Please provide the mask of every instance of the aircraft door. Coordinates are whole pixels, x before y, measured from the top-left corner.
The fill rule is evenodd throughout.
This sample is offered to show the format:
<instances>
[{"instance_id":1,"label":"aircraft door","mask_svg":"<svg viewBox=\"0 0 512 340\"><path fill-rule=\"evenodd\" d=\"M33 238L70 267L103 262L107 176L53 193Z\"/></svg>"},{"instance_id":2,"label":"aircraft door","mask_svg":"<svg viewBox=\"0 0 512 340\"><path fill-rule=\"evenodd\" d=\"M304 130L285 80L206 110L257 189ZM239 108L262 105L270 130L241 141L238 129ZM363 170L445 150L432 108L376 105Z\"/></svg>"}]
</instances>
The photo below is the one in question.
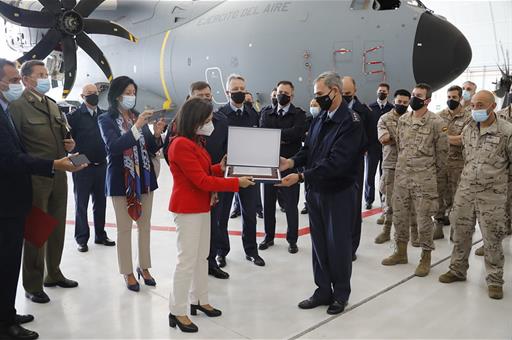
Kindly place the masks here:
<instances>
[{"instance_id":1,"label":"aircraft door","mask_svg":"<svg viewBox=\"0 0 512 340\"><path fill-rule=\"evenodd\" d=\"M220 105L224 105L228 103L228 100L225 91L225 87L221 69L218 67L210 67L205 70L205 78L212 90L213 103Z\"/></svg>"},{"instance_id":2,"label":"aircraft door","mask_svg":"<svg viewBox=\"0 0 512 340\"><path fill-rule=\"evenodd\" d=\"M347 68L352 67L353 60L354 56L354 46L352 41L338 41L333 43L332 58L333 70L341 74L347 73Z\"/></svg>"}]
</instances>

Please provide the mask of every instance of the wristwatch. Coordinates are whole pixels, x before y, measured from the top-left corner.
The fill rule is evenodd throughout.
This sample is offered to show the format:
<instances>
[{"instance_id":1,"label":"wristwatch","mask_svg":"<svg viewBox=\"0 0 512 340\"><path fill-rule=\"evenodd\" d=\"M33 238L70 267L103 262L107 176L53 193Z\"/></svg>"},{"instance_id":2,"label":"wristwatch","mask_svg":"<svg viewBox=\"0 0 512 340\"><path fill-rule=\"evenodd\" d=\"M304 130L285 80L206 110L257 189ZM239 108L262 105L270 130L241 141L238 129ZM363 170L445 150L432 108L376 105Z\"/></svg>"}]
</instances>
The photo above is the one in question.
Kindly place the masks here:
<instances>
[{"instance_id":1,"label":"wristwatch","mask_svg":"<svg viewBox=\"0 0 512 340\"><path fill-rule=\"evenodd\" d=\"M299 171L298 175L299 179L299 183L303 183L304 181L304 177L303 173L300 173Z\"/></svg>"}]
</instances>

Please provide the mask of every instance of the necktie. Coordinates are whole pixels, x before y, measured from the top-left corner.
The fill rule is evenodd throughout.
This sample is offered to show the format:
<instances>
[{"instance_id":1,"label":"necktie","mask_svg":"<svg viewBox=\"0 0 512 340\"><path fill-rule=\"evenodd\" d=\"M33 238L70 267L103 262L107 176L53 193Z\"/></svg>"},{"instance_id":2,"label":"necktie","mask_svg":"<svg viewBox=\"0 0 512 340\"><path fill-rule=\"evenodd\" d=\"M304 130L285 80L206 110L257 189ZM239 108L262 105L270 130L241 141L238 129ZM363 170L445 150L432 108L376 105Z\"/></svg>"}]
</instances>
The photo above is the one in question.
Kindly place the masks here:
<instances>
[{"instance_id":1,"label":"necktie","mask_svg":"<svg viewBox=\"0 0 512 340\"><path fill-rule=\"evenodd\" d=\"M242 114L242 110L241 109L237 109L236 114L237 116L241 116Z\"/></svg>"},{"instance_id":2,"label":"necktie","mask_svg":"<svg viewBox=\"0 0 512 340\"><path fill-rule=\"evenodd\" d=\"M284 115L284 111L285 110L281 109L278 111L280 117L283 117Z\"/></svg>"}]
</instances>

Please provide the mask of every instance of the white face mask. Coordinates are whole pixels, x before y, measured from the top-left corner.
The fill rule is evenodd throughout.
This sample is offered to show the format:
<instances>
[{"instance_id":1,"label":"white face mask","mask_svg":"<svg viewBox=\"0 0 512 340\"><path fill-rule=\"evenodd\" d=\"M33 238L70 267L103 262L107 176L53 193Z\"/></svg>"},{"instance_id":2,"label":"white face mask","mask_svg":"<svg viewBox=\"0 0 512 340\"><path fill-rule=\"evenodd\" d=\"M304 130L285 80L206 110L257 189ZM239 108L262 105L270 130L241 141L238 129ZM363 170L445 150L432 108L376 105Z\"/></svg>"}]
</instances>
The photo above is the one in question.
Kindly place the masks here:
<instances>
[{"instance_id":1,"label":"white face mask","mask_svg":"<svg viewBox=\"0 0 512 340\"><path fill-rule=\"evenodd\" d=\"M136 101L136 96L131 96L123 95L121 101L120 99L119 103L122 109L129 110L133 109L135 107Z\"/></svg>"},{"instance_id":2,"label":"white face mask","mask_svg":"<svg viewBox=\"0 0 512 340\"><path fill-rule=\"evenodd\" d=\"M196 134L198 135L209 136L213 133L214 129L214 125L212 121L208 122L210 123L205 124L197 129Z\"/></svg>"},{"instance_id":3,"label":"white face mask","mask_svg":"<svg viewBox=\"0 0 512 340\"><path fill-rule=\"evenodd\" d=\"M9 84L9 89L6 91L2 91L2 93L5 99L9 102L15 101L16 100L21 97L22 94L24 89L23 90L23 86L20 84Z\"/></svg>"},{"instance_id":4,"label":"white face mask","mask_svg":"<svg viewBox=\"0 0 512 340\"><path fill-rule=\"evenodd\" d=\"M314 118L319 115L320 111L320 107L310 107L310 112L313 117Z\"/></svg>"}]
</instances>

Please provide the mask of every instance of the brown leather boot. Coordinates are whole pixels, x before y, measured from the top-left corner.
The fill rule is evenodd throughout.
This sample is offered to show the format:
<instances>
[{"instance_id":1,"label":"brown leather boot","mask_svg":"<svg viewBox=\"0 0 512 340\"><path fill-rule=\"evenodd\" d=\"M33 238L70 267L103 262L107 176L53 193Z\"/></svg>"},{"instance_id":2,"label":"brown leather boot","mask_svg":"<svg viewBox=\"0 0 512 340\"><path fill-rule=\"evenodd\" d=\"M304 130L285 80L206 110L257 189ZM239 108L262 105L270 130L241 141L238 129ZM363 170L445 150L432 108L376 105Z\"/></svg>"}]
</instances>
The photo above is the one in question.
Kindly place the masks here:
<instances>
[{"instance_id":1,"label":"brown leather boot","mask_svg":"<svg viewBox=\"0 0 512 340\"><path fill-rule=\"evenodd\" d=\"M503 297L503 290L501 286L490 285L489 287L488 285L488 294L490 298L495 299L502 299Z\"/></svg>"},{"instance_id":2,"label":"brown leather boot","mask_svg":"<svg viewBox=\"0 0 512 340\"><path fill-rule=\"evenodd\" d=\"M482 244L482 246L475 250L475 255L480 256L484 256L484 247Z\"/></svg>"},{"instance_id":3,"label":"brown leather boot","mask_svg":"<svg viewBox=\"0 0 512 340\"><path fill-rule=\"evenodd\" d=\"M422 250L420 262L415 271L415 275L421 277L427 276L428 275L430 271L431 261L431 251L429 250Z\"/></svg>"},{"instance_id":4,"label":"brown leather boot","mask_svg":"<svg viewBox=\"0 0 512 340\"><path fill-rule=\"evenodd\" d=\"M384 214L380 214L382 215L377 219L376 223L379 225L383 225L385 221L385 216Z\"/></svg>"},{"instance_id":5,"label":"brown leather boot","mask_svg":"<svg viewBox=\"0 0 512 340\"><path fill-rule=\"evenodd\" d=\"M391 256L383 260L382 261L382 265L389 266L399 264L406 264L408 263L407 252L407 243L403 242L397 242L396 246L395 251Z\"/></svg>"},{"instance_id":6,"label":"brown leather boot","mask_svg":"<svg viewBox=\"0 0 512 340\"><path fill-rule=\"evenodd\" d=\"M439 281L442 283L452 283L458 281L466 281L466 278L461 278L457 276L450 271L449 271L439 276Z\"/></svg>"},{"instance_id":7,"label":"brown leather boot","mask_svg":"<svg viewBox=\"0 0 512 340\"><path fill-rule=\"evenodd\" d=\"M382 231L375 239L375 243L377 244L381 244L386 242L390 240L391 225L387 224L385 225L384 226Z\"/></svg>"}]
</instances>

